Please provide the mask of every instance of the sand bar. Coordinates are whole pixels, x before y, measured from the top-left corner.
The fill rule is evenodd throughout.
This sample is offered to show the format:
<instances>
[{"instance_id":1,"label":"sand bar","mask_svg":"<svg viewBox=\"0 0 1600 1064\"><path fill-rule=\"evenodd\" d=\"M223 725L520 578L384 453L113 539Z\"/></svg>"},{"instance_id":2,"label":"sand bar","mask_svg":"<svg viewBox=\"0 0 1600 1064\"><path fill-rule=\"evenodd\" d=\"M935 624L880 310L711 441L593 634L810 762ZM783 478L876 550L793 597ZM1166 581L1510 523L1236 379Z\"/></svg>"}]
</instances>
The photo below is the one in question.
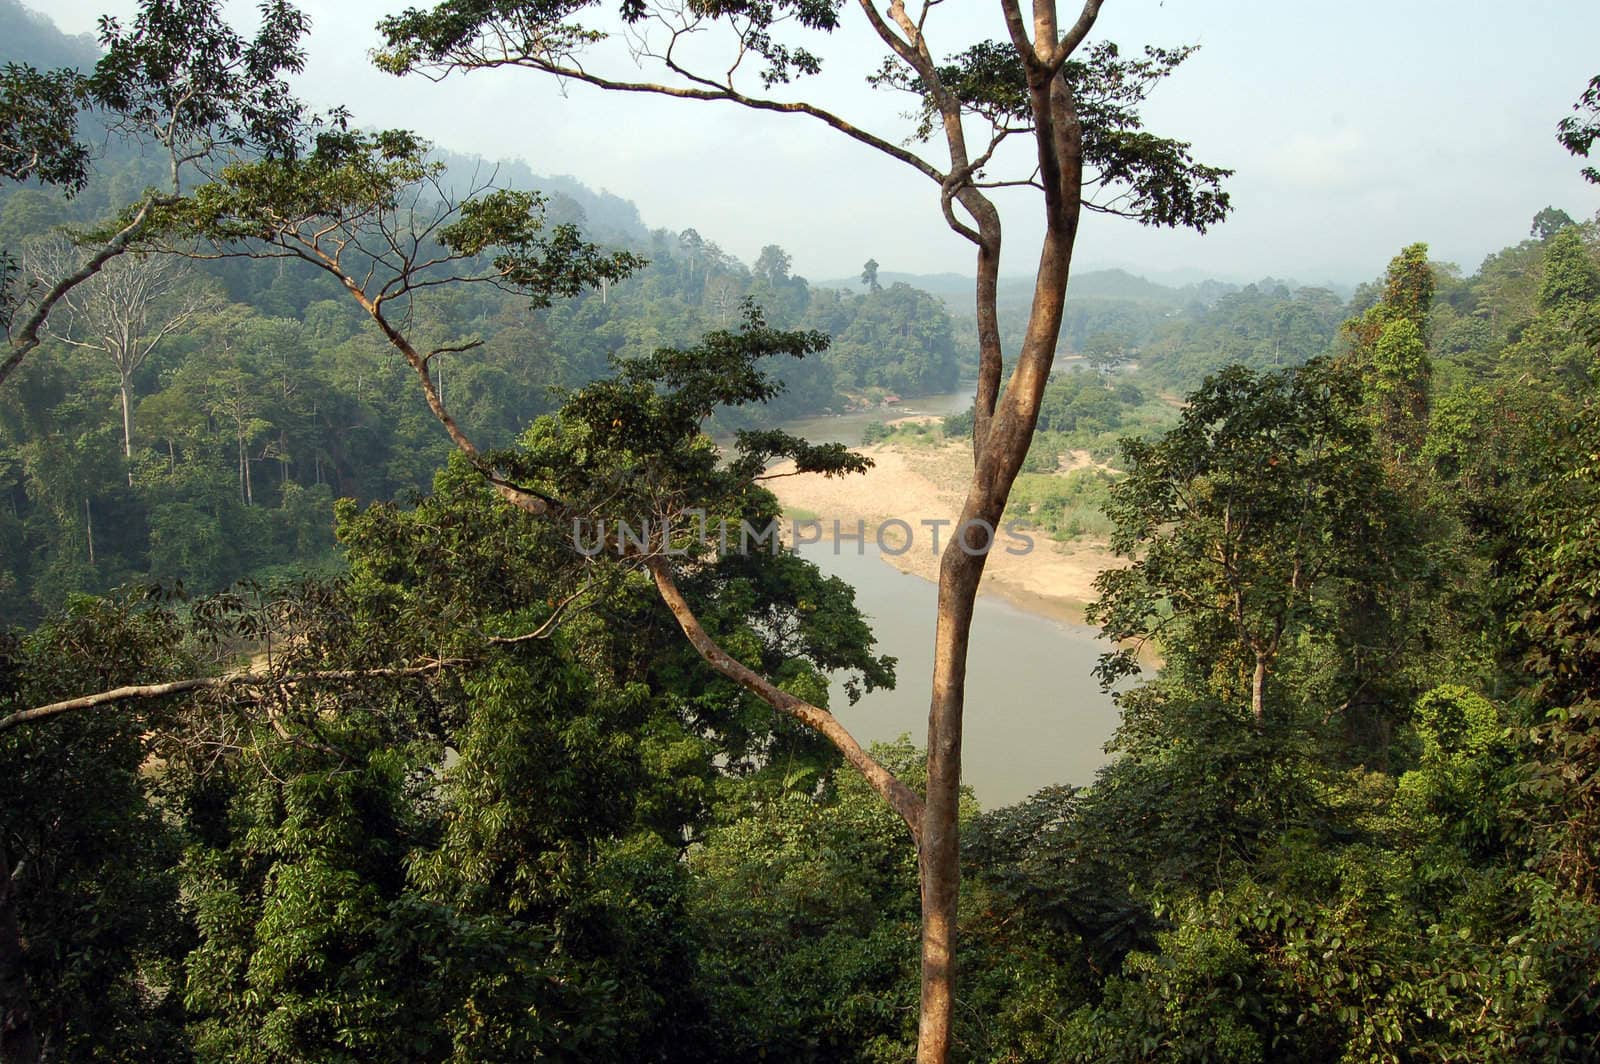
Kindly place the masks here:
<instances>
[{"instance_id":1,"label":"sand bar","mask_svg":"<svg viewBox=\"0 0 1600 1064\"><path fill-rule=\"evenodd\" d=\"M939 556L933 549L933 531L924 521L955 522L971 472L971 449L965 442L948 441L929 445L910 445L891 442L856 449L873 460L875 466L864 474L830 478L814 475L778 476L765 482L791 516L818 519L825 537L831 537L835 521L848 536L863 522L871 539L881 526L887 543L900 543L897 521L904 522L914 530L910 548L897 556L884 551L882 559L902 570L935 581ZM1082 624L1084 605L1096 597L1093 581L1100 571L1123 564L1103 543L1080 539L1067 543L1052 541L1043 532L1033 531L1033 548L1026 553L1011 553L1007 548L1021 549L1022 543L1002 533L987 562L980 593L1002 595L1023 609ZM939 553L949 545L950 525L939 533ZM792 462L774 466L768 474L793 473Z\"/></svg>"}]
</instances>

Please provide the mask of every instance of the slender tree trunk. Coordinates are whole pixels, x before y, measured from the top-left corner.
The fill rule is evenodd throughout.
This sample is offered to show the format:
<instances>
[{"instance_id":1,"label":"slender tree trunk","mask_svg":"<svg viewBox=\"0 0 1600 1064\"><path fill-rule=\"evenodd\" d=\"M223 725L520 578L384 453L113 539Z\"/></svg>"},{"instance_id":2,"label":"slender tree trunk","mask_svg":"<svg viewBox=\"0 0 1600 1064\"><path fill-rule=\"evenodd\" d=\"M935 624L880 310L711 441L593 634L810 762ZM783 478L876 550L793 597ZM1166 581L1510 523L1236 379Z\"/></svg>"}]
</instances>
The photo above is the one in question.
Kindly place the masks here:
<instances>
[{"instance_id":1,"label":"slender tree trunk","mask_svg":"<svg viewBox=\"0 0 1600 1064\"><path fill-rule=\"evenodd\" d=\"M85 501L85 521L87 548L87 561L92 567L95 563L95 557L93 535L91 500L86 496Z\"/></svg>"},{"instance_id":2,"label":"slender tree trunk","mask_svg":"<svg viewBox=\"0 0 1600 1064\"><path fill-rule=\"evenodd\" d=\"M1252 681L1251 707L1255 722L1258 727L1264 723L1264 692L1268 671L1268 658L1263 652L1257 652L1254 673Z\"/></svg>"},{"instance_id":3,"label":"slender tree trunk","mask_svg":"<svg viewBox=\"0 0 1600 1064\"><path fill-rule=\"evenodd\" d=\"M941 560L933 678L928 737L928 779L919 850L922 891L921 1004L917 1061L921 1064L946 1064L951 1053L955 996L955 943L960 881L959 848L959 796L966 671L975 601L984 569L1012 487L1033 438L1039 407L1057 347L1078 219L1076 196L1052 214L1041 255L1027 332L1006 395L991 410L960 519Z\"/></svg>"},{"instance_id":4,"label":"slender tree trunk","mask_svg":"<svg viewBox=\"0 0 1600 1064\"><path fill-rule=\"evenodd\" d=\"M986 241L978 249L976 292L976 314L980 355L977 384L975 393L973 442L975 463L983 448L1000 389L1003 361L997 311L998 277L1001 240L998 215L991 215L981 227Z\"/></svg>"},{"instance_id":5,"label":"slender tree trunk","mask_svg":"<svg viewBox=\"0 0 1600 1064\"><path fill-rule=\"evenodd\" d=\"M951 1045L955 994L955 953L960 881L959 846L959 795L967 654L974 601L982 570L982 558L968 558L960 548L959 541L947 545L941 567L933 681L928 729L927 782L919 852L921 892L921 974L918 1061L939 1062L947 1061Z\"/></svg>"},{"instance_id":6,"label":"slender tree trunk","mask_svg":"<svg viewBox=\"0 0 1600 1064\"><path fill-rule=\"evenodd\" d=\"M12 871L4 848L0 845L0 1064L35 1064L39 1059L39 1047L23 965L24 949L16 907Z\"/></svg>"},{"instance_id":7,"label":"slender tree trunk","mask_svg":"<svg viewBox=\"0 0 1600 1064\"><path fill-rule=\"evenodd\" d=\"M124 435L124 451L125 457L131 460L132 454L131 440L132 430L131 401L131 381L125 376L121 379L119 387Z\"/></svg>"},{"instance_id":8,"label":"slender tree trunk","mask_svg":"<svg viewBox=\"0 0 1600 1064\"><path fill-rule=\"evenodd\" d=\"M128 465L127 472L128 482L131 487L134 482L133 471L131 463L132 457L132 430L131 397L132 383L130 378L125 373L120 379L119 387L124 436L124 452Z\"/></svg>"}]
</instances>

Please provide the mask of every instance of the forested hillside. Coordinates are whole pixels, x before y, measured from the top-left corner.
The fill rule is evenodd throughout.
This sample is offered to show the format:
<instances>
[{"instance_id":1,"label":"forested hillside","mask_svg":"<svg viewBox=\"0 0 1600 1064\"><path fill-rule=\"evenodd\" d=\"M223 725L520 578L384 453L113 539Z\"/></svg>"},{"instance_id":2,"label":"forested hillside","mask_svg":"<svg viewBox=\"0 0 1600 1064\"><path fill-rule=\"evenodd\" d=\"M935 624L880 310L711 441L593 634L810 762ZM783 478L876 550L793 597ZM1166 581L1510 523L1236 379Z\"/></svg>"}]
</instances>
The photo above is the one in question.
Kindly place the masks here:
<instances>
[{"instance_id":1,"label":"forested hillside","mask_svg":"<svg viewBox=\"0 0 1600 1064\"><path fill-rule=\"evenodd\" d=\"M129 257L67 302L51 320L46 345L0 396L0 558L0 616L34 619L78 591L99 592L130 581L178 582L194 593L218 590L237 580L337 569L330 515L334 498L388 499L426 488L451 444L403 386L409 372L332 278L261 261L170 261ZM605 246L637 253L647 263L625 281L534 311L513 294L484 290L463 298L449 292L417 304L415 321L420 334L469 335L483 342L468 358L441 358L432 369L453 412L472 436L492 447L507 446L530 420L555 408L559 392L607 375L618 358L641 356L738 323L749 299L777 326L825 330L834 340L820 357L779 369L784 388L759 408L723 411L718 428L743 427L902 396L954 390L958 361L949 318L937 300L902 285L851 294L813 288L790 271L788 254L770 245L750 268L694 232L648 231L633 205L565 178L541 178L520 161L496 162L441 152L441 194L462 194L484 183L542 193L547 225L572 224ZM162 173L158 155L113 137L96 160L93 180L70 198L30 183L0 185L0 243L21 270L21 284L42 284L75 254L58 227L92 226ZM66 38L13 0L0 0L0 11L13 31L0 37L0 60L91 65L97 50L83 40Z\"/></svg>"},{"instance_id":2,"label":"forested hillside","mask_svg":"<svg viewBox=\"0 0 1600 1064\"><path fill-rule=\"evenodd\" d=\"M1141 104L1191 50L1122 51L1093 36L1100 5L1041 5L1033 40L1014 4L988 14L996 38L954 53L921 45L942 7L900 3L862 39L887 50L882 82L914 94L921 139L872 135L811 104L836 133L930 178L930 213L977 247L971 342L941 299L865 265L859 285L811 286L775 244L746 266L697 233L648 230L629 203L522 165L443 155L415 135L313 114L289 91L306 25L285 3L242 31L215 0L146 0L136 20L106 23L101 60L0 0L16 64L0 73L0 245L7 257L0 431L0 1062L703 1062L1596 1061L1600 1050L1600 218L1539 209L1529 238L1467 269L1435 261L1413 232L1385 233L1396 254L1353 298L1284 282L1173 289L1113 274L1068 287L1076 228L1110 210L1148 225L1205 232L1232 212L1227 171L1145 127ZM1013 807L983 808L961 781L964 713L1006 717L1017 705L965 705L968 638L996 529L1019 516L1059 538L1100 535L1117 554L1085 615L1106 637L1096 679L1115 691L1122 724L1092 785L1049 786ZM855 477L869 459L774 427L783 416L950 389L973 369L971 410L871 430L906 443L945 433L972 469L939 566L932 676L907 676L880 650L853 587L764 535L781 518L771 476ZM685 52L634 50L687 84L614 81L585 5L503 3L407 11L385 20L378 62L392 74L471 77L484 67L770 112L774 99L682 68ZM727 29L765 92L819 71L796 29L848 33L833 5L623 6ZM1026 303L998 279L999 222L961 122L1029 142L1015 188L1035 197L1045 248ZM865 747L829 701L926 683L928 736ZM1600 134L1600 76L1558 130L1576 171ZM1075 677L1062 675L1051 711L1072 714Z\"/></svg>"}]
</instances>

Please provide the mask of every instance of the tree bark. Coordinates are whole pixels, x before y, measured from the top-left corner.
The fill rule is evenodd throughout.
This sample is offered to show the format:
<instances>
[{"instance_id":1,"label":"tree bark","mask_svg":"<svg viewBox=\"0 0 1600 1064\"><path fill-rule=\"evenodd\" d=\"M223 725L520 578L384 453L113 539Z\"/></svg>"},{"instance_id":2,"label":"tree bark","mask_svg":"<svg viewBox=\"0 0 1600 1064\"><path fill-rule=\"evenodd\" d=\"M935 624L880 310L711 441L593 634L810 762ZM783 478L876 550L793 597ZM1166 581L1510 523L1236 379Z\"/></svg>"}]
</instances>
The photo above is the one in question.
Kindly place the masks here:
<instances>
[{"instance_id":1,"label":"tree bark","mask_svg":"<svg viewBox=\"0 0 1600 1064\"><path fill-rule=\"evenodd\" d=\"M920 825L925 822L924 804L911 789L867 753L831 712L811 704L781 689L731 656L708 635L674 581L667 563L658 555L643 559L660 596L693 647L712 668L758 696L778 711L792 717L824 736L907 824L914 841L920 839Z\"/></svg>"},{"instance_id":2,"label":"tree bark","mask_svg":"<svg viewBox=\"0 0 1600 1064\"><path fill-rule=\"evenodd\" d=\"M1031 443L1040 403L1058 339L1076 223L1075 210L1071 225L1049 232L1041 259L1027 338L1004 402L1000 403L984 440L956 532L941 558L932 688L927 740L927 786L919 850L922 908L921 972L922 976L918 1064L945 1064L951 1052L955 995L954 955L960 882L959 847L959 798L966 670L975 602L995 529L1001 525L1008 495Z\"/></svg>"},{"instance_id":3,"label":"tree bark","mask_svg":"<svg viewBox=\"0 0 1600 1064\"><path fill-rule=\"evenodd\" d=\"M25 951L21 937L12 872L4 846L0 842L0 1064L35 1064L39 1059L39 1047L23 964Z\"/></svg>"},{"instance_id":4,"label":"tree bark","mask_svg":"<svg viewBox=\"0 0 1600 1064\"><path fill-rule=\"evenodd\" d=\"M278 675L267 673L244 672L220 676L191 678L155 684L130 685L17 711L0 718L0 733L24 724L75 711L96 708L127 700L153 698L203 689L233 687L283 687L306 682L332 682L419 676L465 663L465 658L442 658L417 665L347 670L324 670Z\"/></svg>"},{"instance_id":5,"label":"tree bark","mask_svg":"<svg viewBox=\"0 0 1600 1064\"><path fill-rule=\"evenodd\" d=\"M918 1062L944 1062L948 1057L952 1039L955 992L954 958L960 882L959 847L959 795L966 667L973 608L984 559L969 557L961 548L967 537L958 528L954 541L947 546L941 566L933 678L928 728L927 781L919 856L922 913L920 1009L918 1047Z\"/></svg>"}]
</instances>

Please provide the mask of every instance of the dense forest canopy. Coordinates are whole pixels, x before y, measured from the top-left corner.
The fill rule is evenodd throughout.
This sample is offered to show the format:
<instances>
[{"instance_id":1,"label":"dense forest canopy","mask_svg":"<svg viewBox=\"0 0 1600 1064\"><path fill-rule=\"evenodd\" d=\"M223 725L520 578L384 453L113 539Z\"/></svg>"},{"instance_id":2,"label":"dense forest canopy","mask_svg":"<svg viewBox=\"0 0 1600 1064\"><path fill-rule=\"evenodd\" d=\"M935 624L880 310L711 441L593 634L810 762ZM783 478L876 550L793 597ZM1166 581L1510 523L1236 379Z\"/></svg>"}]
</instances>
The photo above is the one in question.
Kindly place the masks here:
<instances>
[{"instance_id":1,"label":"dense forest canopy","mask_svg":"<svg viewBox=\"0 0 1600 1064\"><path fill-rule=\"evenodd\" d=\"M97 42L63 37L11 0L0 3L0 229L8 342L0 418L0 1061L791 1061L1600 1060L1600 457L1600 214L1529 204L1530 236L1465 270L1400 232L1387 270L1349 294L1280 280L1174 288L1111 272L1075 276L1043 341L1033 292L997 279L989 309L949 281L913 284L869 258L858 280L810 284L775 243L744 264L694 230L651 230L630 203L521 161L490 162L302 108L279 79L297 70L301 16L276 2L244 37L208 2L151 2ZM1122 722L1098 778L991 810L957 790L951 1024L930 1057L928 816L940 763L908 740L863 750L828 704L902 682L847 585L790 551L721 552L682 537L630 543L617 522L642 515L767 525L780 511L765 481L777 459L816 477L860 474L873 459L781 430L784 419L961 390L974 408L936 424L872 425L886 446L940 444L1007 482L998 502L1056 539L1100 537L1123 561L1100 575L1088 616L1108 638L1099 678L1116 689ZM1102 109L1085 143L1168 223L1214 225L1221 172L1143 131L1121 75L1159 80L1179 53L1018 55L1003 41L938 63L915 52L889 81L922 100L931 135L946 105L1006 123L1047 122L1057 75ZM393 18L391 65L481 62L484 20L521 19L549 34L523 65L568 63L583 5L450 3ZM818 61L777 38L785 20L831 30L838 4L710 4L705 18L733 17L777 84ZM1597 80L1550 127L1590 181ZM1046 372L999 380L995 349ZM595 553L573 549L577 527L614 529ZM988 252L981 196L969 201L981 263ZM1002 469L992 447L1023 425Z\"/></svg>"}]
</instances>

